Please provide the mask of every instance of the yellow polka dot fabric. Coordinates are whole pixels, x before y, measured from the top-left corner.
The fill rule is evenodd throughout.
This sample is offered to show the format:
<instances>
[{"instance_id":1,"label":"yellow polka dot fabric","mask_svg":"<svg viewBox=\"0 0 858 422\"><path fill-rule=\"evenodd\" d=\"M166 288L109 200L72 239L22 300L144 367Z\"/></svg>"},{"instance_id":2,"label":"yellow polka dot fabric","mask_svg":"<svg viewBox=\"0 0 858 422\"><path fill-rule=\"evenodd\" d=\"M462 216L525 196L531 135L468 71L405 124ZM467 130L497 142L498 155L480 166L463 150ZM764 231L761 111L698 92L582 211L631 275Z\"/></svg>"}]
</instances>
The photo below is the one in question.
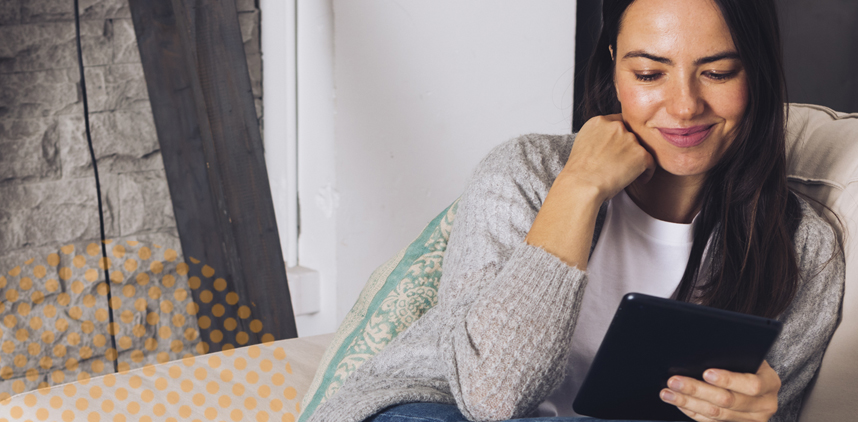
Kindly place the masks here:
<instances>
[{"instance_id":1,"label":"yellow polka dot fabric","mask_svg":"<svg viewBox=\"0 0 858 422\"><path fill-rule=\"evenodd\" d=\"M157 422L190 421L274 421L293 422L300 413L300 401L312 377L326 343L330 340L330 335L315 338L286 340L224 351L201 356L189 356L176 361L154 365L148 364L140 369L83 380L73 383L44 388L0 401L0 422L21 421Z\"/></svg>"},{"instance_id":2,"label":"yellow polka dot fabric","mask_svg":"<svg viewBox=\"0 0 858 422\"><path fill-rule=\"evenodd\" d=\"M130 240L105 242L108 257L105 261L98 243L71 244L40 257L34 257L0 274L0 401L16 394L114 372L114 363L122 371L256 343L273 341L274 337L264 332L264 325L231 288L228 281L217 276L215 269L190 257L190 264L183 261L179 251L160 245ZM113 298L107 300L108 288ZM116 342L114 349L111 334ZM107 271L109 282L104 279Z\"/></svg>"}]
</instances>

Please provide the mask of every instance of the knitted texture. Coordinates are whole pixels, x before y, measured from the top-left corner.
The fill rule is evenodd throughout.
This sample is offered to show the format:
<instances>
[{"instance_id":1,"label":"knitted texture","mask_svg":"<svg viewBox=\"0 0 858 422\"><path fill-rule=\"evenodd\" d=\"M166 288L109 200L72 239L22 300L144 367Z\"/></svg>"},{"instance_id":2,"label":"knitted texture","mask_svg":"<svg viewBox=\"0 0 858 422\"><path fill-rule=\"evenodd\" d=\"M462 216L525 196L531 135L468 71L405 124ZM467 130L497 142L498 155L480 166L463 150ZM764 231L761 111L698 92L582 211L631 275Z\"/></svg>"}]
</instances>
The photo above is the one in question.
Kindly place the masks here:
<instances>
[{"instance_id":1,"label":"knitted texture","mask_svg":"<svg viewBox=\"0 0 858 422\"><path fill-rule=\"evenodd\" d=\"M359 422L390 406L411 402L455 403L466 417L475 421L495 421L528 416L564 378L570 342L587 279L586 273L569 266L542 249L524 244L524 239L553 182L565 164L574 136L527 135L495 148L479 166L461 201L445 255L438 304L348 377L337 394L320 406L308 420L312 422ZM833 230L803 202L803 217L794 239L803 281L791 306L780 317L785 329L766 358L781 378L780 407L772 421L796 421L803 391L818 368L825 349L837 324L844 283L844 260L837 251ZM597 223L594 245L600 230Z\"/></svg>"}]
</instances>

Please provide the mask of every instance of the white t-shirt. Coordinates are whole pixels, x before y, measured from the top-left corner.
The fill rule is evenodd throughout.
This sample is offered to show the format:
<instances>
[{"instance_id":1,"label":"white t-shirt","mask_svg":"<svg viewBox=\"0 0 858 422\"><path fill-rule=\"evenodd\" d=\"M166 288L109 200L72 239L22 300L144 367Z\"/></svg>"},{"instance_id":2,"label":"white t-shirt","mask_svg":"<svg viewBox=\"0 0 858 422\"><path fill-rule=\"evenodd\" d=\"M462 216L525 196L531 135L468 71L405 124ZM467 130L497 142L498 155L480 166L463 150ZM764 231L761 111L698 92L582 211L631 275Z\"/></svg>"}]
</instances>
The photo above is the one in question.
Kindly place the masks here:
<instances>
[{"instance_id":1,"label":"white t-shirt","mask_svg":"<svg viewBox=\"0 0 858 422\"><path fill-rule=\"evenodd\" d=\"M679 224L657 220L644 212L623 191L608 202L607 211L601 234L588 264L588 280L572 340L571 354L567 364L567 373L560 387L539 406L538 416L579 416L572 410L572 404L621 300L626 293L635 292L666 298L671 297L678 286L690 255L693 237L692 224Z\"/></svg>"}]
</instances>

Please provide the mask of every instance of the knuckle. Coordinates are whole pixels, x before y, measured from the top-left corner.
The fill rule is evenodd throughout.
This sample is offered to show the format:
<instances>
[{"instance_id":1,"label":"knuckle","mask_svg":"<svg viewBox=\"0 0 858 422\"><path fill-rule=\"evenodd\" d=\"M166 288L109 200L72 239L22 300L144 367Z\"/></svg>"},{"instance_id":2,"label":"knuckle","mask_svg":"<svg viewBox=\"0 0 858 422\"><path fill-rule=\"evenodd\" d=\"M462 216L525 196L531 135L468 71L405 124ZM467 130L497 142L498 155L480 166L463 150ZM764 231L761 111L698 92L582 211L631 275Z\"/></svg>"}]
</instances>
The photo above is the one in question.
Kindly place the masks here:
<instances>
[{"instance_id":1,"label":"knuckle","mask_svg":"<svg viewBox=\"0 0 858 422\"><path fill-rule=\"evenodd\" d=\"M617 123L607 116L598 116L595 118L597 125L602 125L606 127L612 127Z\"/></svg>"},{"instance_id":2,"label":"knuckle","mask_svg":"<svg viewBox=\"0 0 858 422\"><path fill-rule=\"evenodd\" d=\"M706 409L705 415L708 417L713 419L718 418L721 416L723 411L722 408L714 405L709 405Z\"/></svg>"},{"instance_id":3,"label":"knuckle","mask_svg":"<svg viewBox=\"0 0 858 422\"><path fill-rule=\"evenodd\" d=\"M681 411L687 415L688 417L697 421L701 420L697 417L700 415L696 412L689 410L685 409L681 409Z\"/></svg>"},{"instance_id":4,"label":"knuckle","mask_svg":"<svg viewBox=\"0 0 858 422\"><path fill-rule=\"evenodd\" d=\"M588 131L603 124L606 120L604 116L595 116L590 119L583 125L578 133Z\"/></svg>"},{"instance_id":5,"label":"knuckle","mask_svg":"<svg viewBox=\"0 0 858 422\"><path fill-rule=\"evenodd\" d=\"M761 395L763 391L763 388L761 380L757 377L753 377L751 382L749 388L750 395L757 396Z\"/></svg>"},{"instance_id":6,"label":"knuckle","mask_svg":"<svg viewBox=\"0 0 858 422\"><path fill-rule=\"evenodd\" d=\"M735 405L736 398L734 393L728 391L727 393L721 394L717 400L717 404L722 407L727 408L731 408Z\"/></svg>"}]
</instances>

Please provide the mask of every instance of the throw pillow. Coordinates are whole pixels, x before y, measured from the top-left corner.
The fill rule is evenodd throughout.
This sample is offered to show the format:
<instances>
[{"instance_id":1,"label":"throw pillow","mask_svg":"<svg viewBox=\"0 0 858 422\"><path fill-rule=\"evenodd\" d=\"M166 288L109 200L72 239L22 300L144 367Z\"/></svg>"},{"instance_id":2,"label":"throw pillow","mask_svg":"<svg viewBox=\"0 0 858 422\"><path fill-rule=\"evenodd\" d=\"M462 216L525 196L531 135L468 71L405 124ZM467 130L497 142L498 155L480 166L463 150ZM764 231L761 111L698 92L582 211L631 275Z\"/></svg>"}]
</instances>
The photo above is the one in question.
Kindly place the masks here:
<instances>
[{"instance_id":1,"label":"throw pillow","mask_svg":"<svg viewBox=\"0 0 858 422\"><path fill-rule=\"evenodd\" d=\"M323 356L313 381L304 397L298 422L306 421L318 406L335 394L347 377L437 303L437 292L441 274L443 257L458 204L457 200L428 224L416 240L387 262L374 271L361 293L356 303L345 318Z\"/></svg>"}]
</instances>

